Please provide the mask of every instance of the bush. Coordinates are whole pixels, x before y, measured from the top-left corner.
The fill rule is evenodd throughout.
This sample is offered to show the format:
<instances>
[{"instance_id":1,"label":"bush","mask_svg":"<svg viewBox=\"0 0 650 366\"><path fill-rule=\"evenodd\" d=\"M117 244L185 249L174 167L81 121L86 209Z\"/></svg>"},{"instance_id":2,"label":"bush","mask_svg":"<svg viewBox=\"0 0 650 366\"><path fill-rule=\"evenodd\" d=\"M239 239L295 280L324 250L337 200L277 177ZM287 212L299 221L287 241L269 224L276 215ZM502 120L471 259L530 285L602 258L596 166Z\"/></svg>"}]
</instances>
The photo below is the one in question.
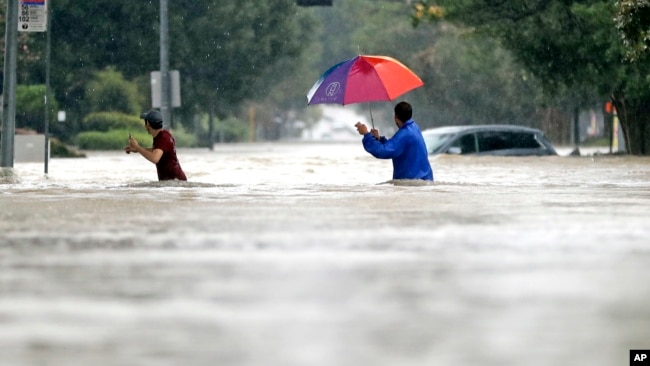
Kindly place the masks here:
<instances>
[{"instance_id":1,"label":"bush","mask_svg":"<svg viewBox=\"0 0 650 366\"><path fill-rule=\"evenodd\" d=\"M50 141L50 156L58 158L77 158L86 157L86 155L80 152L75 149L64 144L58 139L52 138Z\"/></svg>"},{"instance_id":2,"label":"bush","mask_svg":"<svg viewBox=\"0 0 650 366\"><path fill-rule=\"evenodd\" d=\"M120 130L112 130L107 132L93 131L82 132L77 135L77 146L83 150L122 150L128 143L129 130L122 129ZM133 137L144 146L147 146L146 141L150 141L151 137L145 132L131 132Z\"/></svg>"},{"instance_id":3,"label":"bush","mask_svg":"<svg viewBox=\"0 0 650 366\"><path fill-rule=\"evenodd\" d=\"M142 131L135 132L124 129L118 129L105 132L93 131L82 132L77 135L77 146L83 150L122 150L128 143L128 137L129 133L144 147L151 147L152 143L152 138L142 127ZM172 133L176 141L176 147L191 147L195 146L195 138L191 135L186 133L179 129Z\"/></svg>"},{"instance_id":4,"label":"bush","mask_svg":"<svg viewBox=\"0 0 650 366\"><path fill-rule=\"evenodd\" d=\"M249 138L249 128L247 124L235 118L229 118L222 121L217 121L215 125L215 142L219 142L220 139L219 134L221 129L223 129L224 142L238 142L247 141Z\"/></svg>"},{"instance_id":5,"label":"bush","mask_svg":"<svg viewBox=\"0 0 650 366\"><path fill-rule=\"evenodd\" d=\"M45 85L18 85L16 89L16 109L15 124L17 128L27 128L43 133L44 129L45 110L44 109ZM50 124L56 120L56 111L58 108L54 95L51 93L48 107L49 111L48 116Z\"/></svg>"},{"instance_id":6,"label":"bush","mask_svg":"<svg viewBox=\"0 0 650 366\"><path fill-rule=\"evenodd\" d=\"M85 95L86 101L91 112L106 111L120 112L126 114L136 114L140 109L138 101L138 89L135 83L125 80L120 72L116 71L111 68L97 72L92 80L87 83Z\"/></svg>"},{"instance_id":7,"label":"bush","mask_svg":"<svg viewBox=\"0 0 650 366\"><path fill-rule=\"evenodd\" d=\"M610 141L609 137L591 137L593 138L588 138L588 139L581 143L581 145L591 147L606 147L610 145Z\"/></svg>"},{"instance_id":8,"label":"bush","mask_svg":"<svg viewBox=\"0 0 650 366\"><path fill-rule=\"evenodd\" d=\"M112 130L122 130L133 131L144 130L144 121L138 117L117 112L97 112L88 114L83 118L82 131L97 131L106 132Z\"/></svg>"},{"instance_id":9,"label":"bush","mask_svg":"<svg viewBox=\"0 0 650 366\"><path fill-rule=\"evenodd\" d=\"M192 134L186 132L181 128L175 128L172 132L176 143L176 147L196 147L197 145L196 137Z\"/></svg>"}]
</instances>

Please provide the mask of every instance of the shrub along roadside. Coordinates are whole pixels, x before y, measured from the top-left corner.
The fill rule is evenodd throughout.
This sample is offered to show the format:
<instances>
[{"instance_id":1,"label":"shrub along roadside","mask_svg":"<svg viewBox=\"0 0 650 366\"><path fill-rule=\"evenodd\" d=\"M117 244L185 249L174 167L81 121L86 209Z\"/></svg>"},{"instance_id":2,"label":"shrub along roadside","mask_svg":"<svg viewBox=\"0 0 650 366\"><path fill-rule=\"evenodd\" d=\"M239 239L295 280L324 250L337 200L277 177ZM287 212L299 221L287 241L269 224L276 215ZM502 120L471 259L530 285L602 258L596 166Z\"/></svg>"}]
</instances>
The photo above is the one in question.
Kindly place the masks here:
<instances>
[{"instance_id":1,"label":"shrub along roadside","mask_svg":"<svg viewBox=\"0 0 650 366\"><path fill-rule=\"evenodd\" d=\"M82 132L77 135L77 145L80 150L122 150L128 143L128 137L129 133L144 147L150 147L152 144L152 137L144 131L130 131L126 129L117 129L104 132L98 131L92 131ZM179 129L172 131L176 142L176 147L191 147L195 146L195 137L186 133Z\"/></svg>"},{"instance_id":2,"label":"shrub along roadside","mask_svg":"<svg viewBox=\"0 0 650 366\"><path fill-rule=\"evenodd\" d=\"M56 138L52 138L50 141L50 156L54 158L85 158L86 156L85 154L78 151L74 148L66 145Z\"/></svg>"},{"instance_id":3,"label":"shrub along roadside","mask_svg":"<svg viewBox=\"0 0 650 366\"><path fill-rule=\"evenodd\" d=\"M142 130L144 125L144 121L138 117L117 112L94 112L96 113L91 113L85 116L83 120L83 131L97 131L106 132L112 130L128 130L135 131Z\"/></svg>"}]
</instances>

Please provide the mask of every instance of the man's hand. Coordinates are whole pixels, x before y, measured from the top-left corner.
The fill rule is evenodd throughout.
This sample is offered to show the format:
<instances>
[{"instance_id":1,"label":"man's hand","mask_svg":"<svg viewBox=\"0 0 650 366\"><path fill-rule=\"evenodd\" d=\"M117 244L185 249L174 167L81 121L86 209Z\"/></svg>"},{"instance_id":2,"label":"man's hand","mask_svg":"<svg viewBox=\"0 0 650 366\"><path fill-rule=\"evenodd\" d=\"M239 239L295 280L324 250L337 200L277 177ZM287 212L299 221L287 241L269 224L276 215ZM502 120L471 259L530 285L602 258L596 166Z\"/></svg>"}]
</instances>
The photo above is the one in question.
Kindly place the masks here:
<instances>
[{"instance_id":1,"label":"man's hand","mask_svg":"<svg viewBox=\"0 0 650 366\"><path fill-rule=\"evenodd\" d=\"M355 125L359 134L362 135L366 135L364 134L368 133L368 129L366 125L361 123L362 122L357 122Z\"/></svg>"},{"instance_id":2,"label":"man's hand","mask_svg":"<svg viewBox=\"0 0 650 366\"><path fill-rule=\"evenodd\" d=\"M132 137L129 137L129 147L130 147L132 152L136 152L138 151L140 147L138 141Z\"/></svg>"},{"instance_id":3,"label":"man's hand","mask_svg":"<svg viewBox=\"0 0 650 366\"><path fill-rule=\"evenodd\" d=\"M378 130L373 128L373 129L370 130L370 132L375 139L380 140L380 135L378 131Z\"/></svg>"},{"instance_id":4,"label":"man's hand","mask_svg":"<svg viewBox=\"0 0 650 366\"><path fill-rule=\"evenodd\" d=\"M138 148L140 147L138 142L133 137L129 136L129 140L128 138L129 143L123 150L128 154L132 153L131 152L135 153L139 151Z\"/></svg>"}]
</instances>

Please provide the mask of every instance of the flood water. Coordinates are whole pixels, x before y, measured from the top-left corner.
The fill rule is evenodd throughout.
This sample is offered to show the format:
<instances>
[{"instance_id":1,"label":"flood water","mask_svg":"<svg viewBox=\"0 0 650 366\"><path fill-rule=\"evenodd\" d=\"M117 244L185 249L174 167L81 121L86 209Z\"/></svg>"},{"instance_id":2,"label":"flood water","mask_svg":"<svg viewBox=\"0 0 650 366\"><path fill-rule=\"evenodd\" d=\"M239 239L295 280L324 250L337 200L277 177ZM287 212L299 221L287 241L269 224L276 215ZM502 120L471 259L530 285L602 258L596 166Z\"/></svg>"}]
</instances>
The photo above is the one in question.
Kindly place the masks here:
<instances>
[{"instance_id":1,"label":"flood water","mask_svg":"<svg viewBox=\"0 0 650 366\"><path fill-rule=\"evenodd\" d=\"M433 185L387 182L392 172L390 161L375 160L364 152L360 143L293 143L218 145L214 150L178 150L189 183L155 183L155 167L141 157L117 152L89 152L87 159L52 159L45 177L42 163L16 163L12 175L0 178L0 365L130 366L223 365L249 366L470 365L626 365L630 349L650 349L650 158L609 156L507 158L445 156L431 159L436 181Z\"/></svg>"}]
</instances>

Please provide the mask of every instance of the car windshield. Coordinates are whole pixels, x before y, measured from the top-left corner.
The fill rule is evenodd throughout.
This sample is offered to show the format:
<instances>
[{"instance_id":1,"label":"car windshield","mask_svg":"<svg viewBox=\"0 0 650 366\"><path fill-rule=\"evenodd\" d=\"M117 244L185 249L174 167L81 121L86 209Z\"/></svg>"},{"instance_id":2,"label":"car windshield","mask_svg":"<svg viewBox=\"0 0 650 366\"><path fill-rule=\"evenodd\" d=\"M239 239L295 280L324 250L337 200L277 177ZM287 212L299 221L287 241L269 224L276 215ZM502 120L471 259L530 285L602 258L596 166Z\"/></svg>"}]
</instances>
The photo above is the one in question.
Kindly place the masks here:
<instances>
[{"instance_id":1,"label":"car windshield","mask_svg":"<svg viewBox=\"0 0 650 366\"><path fill-rule=\"evenodd\" d=\"M451 138L455 135L454 134L446 133L433 133L429 132L423 134L424 140L429 154L437 152L443 144L445 144Z\"/></svg>"}]
</instances>

